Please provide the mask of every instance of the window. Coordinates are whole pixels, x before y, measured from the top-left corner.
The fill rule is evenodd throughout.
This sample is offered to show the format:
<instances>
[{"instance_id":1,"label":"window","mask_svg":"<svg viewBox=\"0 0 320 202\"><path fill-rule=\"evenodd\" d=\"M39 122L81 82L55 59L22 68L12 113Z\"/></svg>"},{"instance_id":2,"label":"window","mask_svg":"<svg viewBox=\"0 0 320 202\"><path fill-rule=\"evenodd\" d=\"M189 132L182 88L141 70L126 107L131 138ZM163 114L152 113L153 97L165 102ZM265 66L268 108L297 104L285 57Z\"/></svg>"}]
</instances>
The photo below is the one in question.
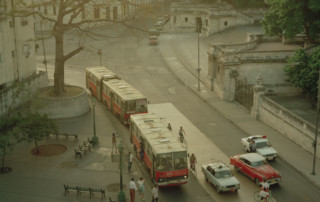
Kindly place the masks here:
<instances>
[{"instance_id":1,"label":"window","mask_svg":"<svg viewBox=\"0 0 320 202\"><path fill-rule=\"evenodd\" d=\"M186 152L175 152L174 154L173 152L174 164L174 169L177 170L182 169L186 169L187 167L187 156Z\"/></svg>"},{"instance_id":2,"label":"window","mask_svg":"<svg viewBox=\"0 0 320 202\"><path fill-rule=\"evenodd\" d=\"M185 22L188 22L188 17L185 17Z\"/></svg>"},{"instance_id":3,"label":"window","mask_svg":"<svg viewBox=\"0 0 320 202\"><path fill-rule=\"evenodd\" d=\"M94 10L94 17L95 19L99 19L100 17L100 11L99 7L95 7Z\"/></svg>"},{"instance_id":4,"label":"window","mask_svg":"<svg viewBox=\"0 0 320 202\"><path fill-rule=\"evenodd\" d=\"M53 14L56 15L56 8L54 4L53 7Z\"/></svg>"},{"instance_id":5,"label":"window","mask_svg":"<svg viewBox=\"0 0 320 202\"><path fill-rule=\"evenodd\" d=\"M28 24L28 20L27 17L22 17L21 16L20 21L21 26L24 26Z\"/></svg>"},{"instance_id":6,"label":"window","mask_svg":"<svg viewBox=\"0 0 320 202\"><path fill-rule=\"evenodd\" d=\"M48 14L48 10L46 4L44 7L44 15L47 15Z\"/></svg>"},{"instance_id":7,"label":"window","mask_svg":"<svg viewBox=\"0 0 320 202\"><path fill-rule=\"evenodd\" d=\"M27 45L23 45L23 53L25 57L28 57L30 54L30 48L29 44L25 44Z\"/></svg>"},{"instance_id":8,"label":"window","mask_svg":"<svg viewBox=\"0 0 320 202\"><path fill-rule=\"evenodd\" d=\"M113 20L117 20L118 18L118 8L117 7L113 7Z\"/></svg>"},{"instance_id":9,"label":"window","mask_svg":"<svg viewBox=\"0 0 320 202\"><path fill-rule=\"evenodd\" d=\"M110 7L106 7L106 20L110 20Z\"/></svg>"},{"instance_id":10,"label":"window","mask_svg":"<svg viewBox=\"0 0 320 202\"><path fill-rule=\"evenodd\" d=\"M226 22L225 20L224 25L227 26L228 24L227 20Z\"/></svg>"},{"instance_id":11,"label":"window","mask_svg":"<svg viewBox=\"0 0 320 202\"><path fill-rule=\"evenodd\" d=\"M159 154L156 159L156 169L159 171L168 171L173 170L172 161L172 153L167 153L169 154Z\"/></svg>"}]
</instances>

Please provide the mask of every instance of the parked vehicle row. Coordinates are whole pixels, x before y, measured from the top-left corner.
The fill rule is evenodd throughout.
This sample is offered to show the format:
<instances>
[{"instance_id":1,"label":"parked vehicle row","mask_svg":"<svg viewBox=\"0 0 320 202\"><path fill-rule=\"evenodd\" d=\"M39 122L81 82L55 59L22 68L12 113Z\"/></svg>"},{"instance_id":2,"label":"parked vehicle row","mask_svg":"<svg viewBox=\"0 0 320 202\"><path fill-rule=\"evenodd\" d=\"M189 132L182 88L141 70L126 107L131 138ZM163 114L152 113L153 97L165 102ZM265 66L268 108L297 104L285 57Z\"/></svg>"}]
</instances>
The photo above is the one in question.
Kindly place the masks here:
<instances>
[{"instance_id":1,"label":"parked vehicle row","mask_svg":"<svg viewBox=\"0 0 320 202\"><path fill-rule=\"evenodd\" d=\"M162 17L159 17L157 22L156 23L153 28L148 30L149 34L149 45L157 45L158 43L158 38L162 29L163 25L169 21L169 15L166 15Z\"/></svg>"},{"instance_id":2,"label":"parked vehicle row","mask_svg":"<svg viewBox=\"0 0 320 202\"><path fill-rule=\"evenodd\" d=\"M236 155L230 158L230 164L234 166L234 170L237 172L241 172L247 176L259 186L263 184L273 185L278 184L281 180L281 173L269 165L267 160L274 160L278 155L277 151L273 148L272 148L270 143L266 136L249 136L251 137L242 138L241 143L244 147L245 151L250 152L244 154ZM240 189L240 183L232 174L229 167L225 164L220 162L212 162L214 163L202 165L202 171L204 175L206 180L214 186L218 192L226 191L230 191L237 192L238 189Z\"/></svg>"}]
</instances>

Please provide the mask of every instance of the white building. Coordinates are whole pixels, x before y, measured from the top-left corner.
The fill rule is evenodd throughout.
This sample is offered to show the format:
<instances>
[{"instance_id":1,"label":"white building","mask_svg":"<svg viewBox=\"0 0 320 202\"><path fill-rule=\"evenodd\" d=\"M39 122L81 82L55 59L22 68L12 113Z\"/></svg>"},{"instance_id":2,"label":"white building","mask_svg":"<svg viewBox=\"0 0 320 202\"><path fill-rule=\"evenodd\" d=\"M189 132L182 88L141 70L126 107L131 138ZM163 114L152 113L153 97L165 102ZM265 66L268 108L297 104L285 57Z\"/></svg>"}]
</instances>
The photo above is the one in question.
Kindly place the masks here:
<instances>
[{"instance_id":1,"label":"white building","mask_svg":"<svg viewBox=\"0 0 320 202\"><path fill-rule=\"evenodd\" d=\"M39 79L42 80L43 74L37 74L36 71L35 50L33 16L25 17L16 17L8 15L11 10L11 3L16 3L18 0L2 0L0 3L0 65L0 115L4 113L13 100L12 96L14 88L12 84L18 83L20 84L25 83L25 87L29 89L34 89L34 85L38 86ZM14 102L18 102L23 98L15 98ZM46 83L41 82L43 86Z\"/></svg>"}]
</instances>

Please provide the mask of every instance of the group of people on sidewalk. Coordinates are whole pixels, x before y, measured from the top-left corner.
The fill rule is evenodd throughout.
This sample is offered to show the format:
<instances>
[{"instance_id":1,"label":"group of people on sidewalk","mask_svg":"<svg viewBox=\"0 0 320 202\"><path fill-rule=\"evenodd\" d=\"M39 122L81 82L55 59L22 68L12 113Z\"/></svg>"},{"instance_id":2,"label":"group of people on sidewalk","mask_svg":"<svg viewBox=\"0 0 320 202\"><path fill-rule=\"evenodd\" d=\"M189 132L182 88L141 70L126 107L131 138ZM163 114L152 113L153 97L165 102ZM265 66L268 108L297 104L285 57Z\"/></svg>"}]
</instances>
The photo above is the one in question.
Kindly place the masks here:
<instances>
[{"instance_id":1,"label":"group of people on sidewalk","mask_svg":"<svg viewBox=\"0 0 320 202\"><path fill-rule=\"evenodd\" d=\"M131 178L131 180L129 184L130 194L130 201L133 202L135 201L135 192L138 191L139 195L139 197L143 200L141 201L145 201L144 196L144 190L145 192L144 184L144 180L142 176L137 182L137 184L135 183L134 178ZM156 184L152 190L152 202L158 202L158 185Z\"/></svg>"}]
</instances>

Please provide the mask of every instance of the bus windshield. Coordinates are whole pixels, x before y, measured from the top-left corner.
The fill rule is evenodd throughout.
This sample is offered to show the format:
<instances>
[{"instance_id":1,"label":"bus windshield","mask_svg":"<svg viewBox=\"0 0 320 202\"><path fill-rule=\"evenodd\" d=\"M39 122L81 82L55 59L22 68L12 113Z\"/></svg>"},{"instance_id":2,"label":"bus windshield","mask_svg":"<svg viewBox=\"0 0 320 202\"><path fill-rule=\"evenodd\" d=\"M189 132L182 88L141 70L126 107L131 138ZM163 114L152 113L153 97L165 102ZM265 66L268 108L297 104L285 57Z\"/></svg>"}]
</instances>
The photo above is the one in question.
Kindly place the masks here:
<instances>
[{"instance_id":1,"label":"bus windshield","mask_svg":"<svg viewBox=\"0 0 320 202\"><path fill-rule=\"evenodd\" d=\"M126 103L128 103L127 106L127 111L135 111L136 109L136 101L135 100L131 100Z\"/></svg>"},{"instance_id":2,"label":"bus windshield","mask_svg":"<svg viewBox=\"0 0 320 202\"><path fill-rule=\"evenodd\" d=\"M142 112L147 112L147 106L146 108L147 104L147 100L145 99L141 99L136 101L137 108L137 112L144 113Z\"/></svg>"},{"instance_id":3,"label":"bus windshield","mask_svg":"<svg viewBox=\"0 0 320 202\"><path fill-rule=\"evenodd\" d=\"M174 154L173 152L174 165L174 169L177 170L186 169L187 167L187 156L186 152L175 152Z\"/></svg>"},{"instance_id":4,"label":"bus windshield","mask_svg":"<svg viewBox=\"0 0 320 202\"><path fill-rule=\"evenodd\" d=\"M156 163L156 169L159 171L171 171L173 169L172 162L172 153L168 153L164 154L160 154L157 156Z\"/></svg>"}]
</instances>

